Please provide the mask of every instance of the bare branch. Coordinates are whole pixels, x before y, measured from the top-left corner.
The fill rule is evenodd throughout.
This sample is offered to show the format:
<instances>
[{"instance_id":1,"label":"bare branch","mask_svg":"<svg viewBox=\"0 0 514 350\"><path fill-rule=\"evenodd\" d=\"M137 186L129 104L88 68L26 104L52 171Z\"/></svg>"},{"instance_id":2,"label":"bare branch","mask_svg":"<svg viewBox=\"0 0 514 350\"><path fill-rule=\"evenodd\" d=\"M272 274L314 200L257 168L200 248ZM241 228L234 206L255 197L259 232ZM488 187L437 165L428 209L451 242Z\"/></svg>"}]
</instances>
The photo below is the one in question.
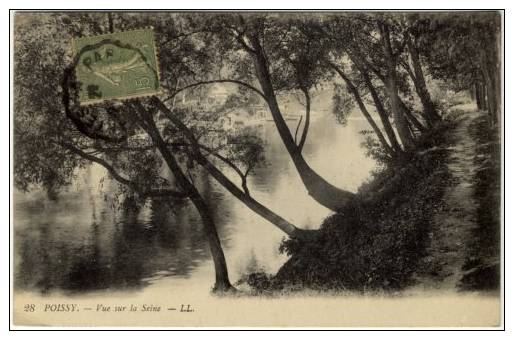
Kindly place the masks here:
<instances>
[{"instance_id":1,"label":"bare branch","mask_svg":"<svg viewBox=\"0 0 514 350\"><path fill-rule=\"evenodd\" d=\"M206 33L210 31L202 30L196 30L198 31L194 31L177 35L172 37L168 37L166 40L161 43L162 46L166 45L171 42L178 39L184 40L186 38L195 34L202 33Z\"/></svg>"},{"instance_id":2,"label":"bare branch","mask_svg":"<svg viewBox=\"0 0 514 350\"><path fill-rule=\"evenodd\" d=\"M166 99L162 100L162 102L166 102L172 99L180 93L188 89L194 88L203 85L213 84L220 83L228 83L237 84L253 91L260 95L262 98L266 99L265 95L260 90L248 83L242 81L231 79L217 79L213 80L203 81L196 82L186 86L180 88L171 93Z\"/></svg>"},{"instance_id":3,"label":"bare branch","mask_svg":"<svg viewBox=\"0 0 514 350\"><path fill-rule=\"evenodd\" d=\"M306 141L307 136L310 124L310 115L311 101L309 92L307 88L303 88L302 91L303 92L305 96L306 102L305 109L306 107L305 117L305 121L300 141L298 145L299 151L301 152Z\"/></svg>"},{"instance_id":4,"label":"bare branch","mask_svg":"<svg viewBox=\"0 0 514 350\"><path fill-rule=\"evenodd\" d=\"M177 118L173 114L159 98L153 98L154 102L156 102L158 107L164 115L174 123L185 135L188 139L193 150L196 160L200 165L205 166L216 171L221 176L223 176L224 180L230 181L216 168L215 168L201 152L201 150L206 151L213 156L221 160L232 168L240 177L242 181L242 187L246 195L250 198L250 193L247 187L246 180L249 170L244 173L230 160L211 149L199 143L193 132Z\"/></svg>"},{"instance_id":5,"label":"bare branch","mask_svg":"<svg viewBox=\"0 0 514 350\"><path fill-rule=\"evenodd\" d=\"M409 75L413 82L417 81L413 71L412 70L409 64L403 60L399 60L399 64L404 68Z\"/></svg>"},{"instance_id":6,"label":"bare branch","mask_svg":"<svg viewBox=\"0 0 514 350\"><path fill-rule=\"evenodd\" d=\"M303 115L301 115L295 131L295 135L294 138L295 144L299 144L297 142L297 135L303 119Z\"/></svg>"}]
</instances>

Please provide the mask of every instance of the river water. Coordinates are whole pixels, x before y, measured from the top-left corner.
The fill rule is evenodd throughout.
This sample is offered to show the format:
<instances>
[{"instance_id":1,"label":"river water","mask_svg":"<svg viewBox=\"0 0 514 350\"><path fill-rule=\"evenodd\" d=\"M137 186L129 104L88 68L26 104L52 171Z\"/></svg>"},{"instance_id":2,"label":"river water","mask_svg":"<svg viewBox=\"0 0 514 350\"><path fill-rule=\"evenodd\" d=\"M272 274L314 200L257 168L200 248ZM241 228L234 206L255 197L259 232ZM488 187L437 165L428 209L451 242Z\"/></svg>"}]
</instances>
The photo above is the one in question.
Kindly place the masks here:
<instances>
[{"instance_id":1,"label":"river water","mask_svg":"<svg viewBox=\"0 0 514 350\"><path fill-rule=\"evenodd\" d=\"M194 208L188 203L176 205L172 208L150 202L137 212L121 210L104 197L116 186L108 180L102 180L106 174L99 166L91 166L79 172L76 182L60 193L56 200L49 200L43 190L14 194L14 283L17 290L44 294L54 292L79 293L112 290L123 291L140 291L160 281L177 288L187 284L205 288L213 285L213 269L209 251L202 232L202 225ZM234 283L245 273L259 271L274 273L288 259L277 250L285 234L255 214L227 192L207 175L200 175L195 181L213 211L226 256L231 279ZM360 114L354 111L346 126L338 125L330 114L314 113L304 154L311 167L333 184L354 192L377 164L366 156L361 144L363 137L358 131L370 128ZM249 180L249 188L256 199L299 227L316 229L330 212L309 197L270 120L259 126L266 143L265 154L266 160ZM293 130L297 123L291 120L290 126Z\"/></svg>"}]
</instances>

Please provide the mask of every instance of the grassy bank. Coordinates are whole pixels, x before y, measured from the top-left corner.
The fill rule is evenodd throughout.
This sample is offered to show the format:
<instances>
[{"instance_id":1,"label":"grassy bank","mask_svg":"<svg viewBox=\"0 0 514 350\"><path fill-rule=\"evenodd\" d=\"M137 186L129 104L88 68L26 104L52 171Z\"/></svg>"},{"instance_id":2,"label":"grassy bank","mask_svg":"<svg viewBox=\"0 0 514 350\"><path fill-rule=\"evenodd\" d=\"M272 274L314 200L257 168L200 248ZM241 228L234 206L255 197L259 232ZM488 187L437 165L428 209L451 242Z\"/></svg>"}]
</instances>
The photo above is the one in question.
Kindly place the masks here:
<instances>
[{"instance_id":1,"label":"grassy bank","mask_svg":"<svg viewBox=\"0 0 514 350\"><path fill-rule=\"evenodd\" d=\"M454 124L450 122L444 122L439 127L423 137L419 142L417 150L404 158L401 162L387 166L373 174L372 178L360 187L355 201L346 207L343 213L335 214L326 218L318 231L289 239L283 242L281 250L291 258L283 265L274 277L259 273L248 276L247 283L257 291L276 290L300 290L309 289L329 291L390 291L399 290L410 285L413 280L413 273L418 269L422 257L426 255L426 248L431 230L431 219L437 211L443 210L441 200L443 193L451 178L446 166L449 135Z\"/></svg>"}]
</instances>

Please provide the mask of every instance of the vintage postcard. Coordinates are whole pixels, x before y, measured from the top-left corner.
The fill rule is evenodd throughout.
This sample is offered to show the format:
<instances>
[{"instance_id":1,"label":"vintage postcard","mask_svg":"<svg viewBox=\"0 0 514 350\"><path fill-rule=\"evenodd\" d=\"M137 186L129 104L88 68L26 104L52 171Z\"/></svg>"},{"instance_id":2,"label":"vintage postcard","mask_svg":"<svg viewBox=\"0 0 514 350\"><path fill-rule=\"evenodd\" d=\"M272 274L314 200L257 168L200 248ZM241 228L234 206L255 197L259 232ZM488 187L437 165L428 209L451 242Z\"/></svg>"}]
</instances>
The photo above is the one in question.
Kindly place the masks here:
<instances>
[{"instance_id":1,"label":"vintage postcard","mask_svg":"<svg viewBox=\"0 0 514 350\"><path fill-rule=\"evenodd\" d=\"M181 12L17 11L13 13L12 93L13 189L11 246L12 322L17 328L90 327L248 328L309 328L432 327L500 329L503 325L503 11L481 11Z\"/></svg>"}]
</instances>

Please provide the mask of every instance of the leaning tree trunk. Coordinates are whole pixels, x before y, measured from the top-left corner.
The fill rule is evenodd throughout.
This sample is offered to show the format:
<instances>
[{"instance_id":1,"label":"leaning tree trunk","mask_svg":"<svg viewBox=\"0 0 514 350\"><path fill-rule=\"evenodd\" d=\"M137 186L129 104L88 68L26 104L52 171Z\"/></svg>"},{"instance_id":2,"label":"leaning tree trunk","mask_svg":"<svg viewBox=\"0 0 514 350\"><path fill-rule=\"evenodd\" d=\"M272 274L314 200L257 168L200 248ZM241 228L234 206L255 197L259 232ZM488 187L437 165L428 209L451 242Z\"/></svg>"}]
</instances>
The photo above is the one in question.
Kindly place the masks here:
<instances>
[{"instance_id":1,"label":"leaning tree trunk","mask_svg":"<svg viewBox=\"0 0 514 350\"><path fill-rule=\"evenodd\" d=\"M311 104L311 100L308 88L303 88L301 89L305 97L306 104L305 115L305 121L301 137L298 146L300 153L301 153L307 138L307 136L310 124L310 116Z\"/></svg>"},{"instance_id":2,"label":"leaning tree trunk","mask_svg":"<svg viewBox=\"0 0 514 350\"><path fill-rule=\"evenodd\" d=\"M436 109L426 85L426 81L424 75L421 65L419 56L419 52L415 42L413 40L409 34L407 34L407 44L413 67L414 73L414 83L416 91L419 97L423 107L423 111L428 124L431 126L441 120L441 118Z\"/></svg>"},{"instance_id":3,"label":"leaning tree trunk","mask_svg":"<svg viewBox=\"0 0 514 350\"><path fill-rule=\"evenodd\" d=\"M146 111L139 103L134 103L134 107L141 117L148 122L141 126L147 131L156 144L163 158L175 177L179 187L189 195L189 197L198 211L202 221L210 249L214 264L215 272L215 283L213 291L218 292L230 291L235 289L230 283L226 261L214 220L207 205L194 185L190 182L182 171L177 161L169 151L156 126L152 118L147 115ZM114 24L112 14L108 13L109 32L114 32Z\"/></svg>"},{"instance_id":4,"label":"leaning tree trunk","mask_svg":"<svg viewBox=\"0 0 514 350\"><path fill-rule=\"evenodd\" d=\"M355 196L353 193L338 188L328 182L313 170L307 163L303 157L299 148L296 144L286 123L281 113L273 88L267 65L267 61L259 41L256 37L252 37L251 42L256 51L253 53L254 65L256 75L262 89L279 134L292 160L309 195L320 204L336 212L341 210Z\"/></svg>"},{"instance_id":5,"label":"leaning tree trunk","mask_svg":"<svg viewBox=\"0 0 514 350\"><path fill-rule=\"evenodd\" d=\"M175 115L157 98L152 98L158 108L184 135L188 139L193 150L193 156L196 162L200 165L221 185L250 209L260 216L280 229L289 236L293 236L306 231L299 228L266 207L253 198L249 193L242 190L237 186L228 178L213 164L203 155L194 135L180 119Z\"/></svg>"},{"instance_id":6,"label":"leaning tree trunk","mask_svg":"<svg viewBox=\"0 0 514 350\"><path fill-rule=\"evenodd\" d=\"M409 123L409 125L411 124L415 126L420 132L424 132L428 130L427 129L416 117L407 105L400 99L399 98L400 106L400 107L403 112L405 117Z\"/></svg>"},{"instance_id":7,"label":"leaning tree trunk","mask_svg":"<svg viewBox=\"0 0 514 350\"><path fill-rule=\"evenodd\" d=\"M369 73L360 65L355 65L361 73L364 79L364 81L372 97L375 107L380 118L385 131L392 146L395 152L402 152L402 150L395 133L393 128L389 120L389 117L380 98L376 89L371 80ZM356 62L352 56L352 60L354 63Z\"/></svg>"},{"instance_id":8,"label":"leaning tree trunk","mask_svg":"<svg viewBox=\"0 0 514 350\"><path fill-rule=\"evenodd\" d=\"M367 109L357 88L350 79L340 68L333 64L332 66L343 80L344 80L348 89L352 94L360 109L362 113L374 131L382 146L390 157L393 158L395 157L395 152L392 148L388 143L380 129L371 116Z\"/></svg>"},{"instance_id":9,"label":"leaning tree trunk","mask_svg":"<svg viewBox=\"0 0 514 350\"><path fill-rule=\"evenodd\" d=\"M170 152L166 143L161 136L152 118L148 116L142 106L135 104L135 107L146 121L144 128L145 128L155 143L164 160L172 172L180 188L187 193L193 204L198 211L203 223L204 229L214 263L215 273L215 283L213 291L218 292L226 292L234 289L229 280L228 271L224 254L219 238L215 223L211 215L210 210L205 202L196 188L186 177L175 158Z\"/></svg>"},{"instance_id":10,"label":"leaning tree trunk","mask_svg":"<svg viewBox=\"0 0 514 350\"><path fill-rule=\"evenodd\" d=\"M392 114L395 120L399 136L405 150L410 150L414 148L414 143L409 130L408 122L401 110L399 100L396 73L396 60L392 51L390 40L389 28L388 28L387 24L379 24L383 49L387 68L386 89L390 101Z\"/></svg>"},{"instance_id":11,"label":"leaning tree trunk","mask_svg":"<svg viewBox=\"0 0 514 350\"><path fill-rule=\"evenodd\" d=\"M249 208L260 216L280 229L289 236L293 236L303 231L292 224L257 201L245 192L241 190L216 167L209 160L202 156L198 155L196 159L197 162L226 189Z\"/></svg>"},{"instance_id":12,"label":"leaning tree trunk","mask_svg":"<svg viewBox=\"0 0 514 350\"><path fill-rule=\"evenodd\" d=\"M198 211L200 215L209 245L215 268L215 284L213 290L216 292L224 292L234 290L234 288L231 284L229 279L225 256L220 242L218 233L213 218L207 205L195 188L195 192L190 198Z\"/></svg>"}]
</instances>

